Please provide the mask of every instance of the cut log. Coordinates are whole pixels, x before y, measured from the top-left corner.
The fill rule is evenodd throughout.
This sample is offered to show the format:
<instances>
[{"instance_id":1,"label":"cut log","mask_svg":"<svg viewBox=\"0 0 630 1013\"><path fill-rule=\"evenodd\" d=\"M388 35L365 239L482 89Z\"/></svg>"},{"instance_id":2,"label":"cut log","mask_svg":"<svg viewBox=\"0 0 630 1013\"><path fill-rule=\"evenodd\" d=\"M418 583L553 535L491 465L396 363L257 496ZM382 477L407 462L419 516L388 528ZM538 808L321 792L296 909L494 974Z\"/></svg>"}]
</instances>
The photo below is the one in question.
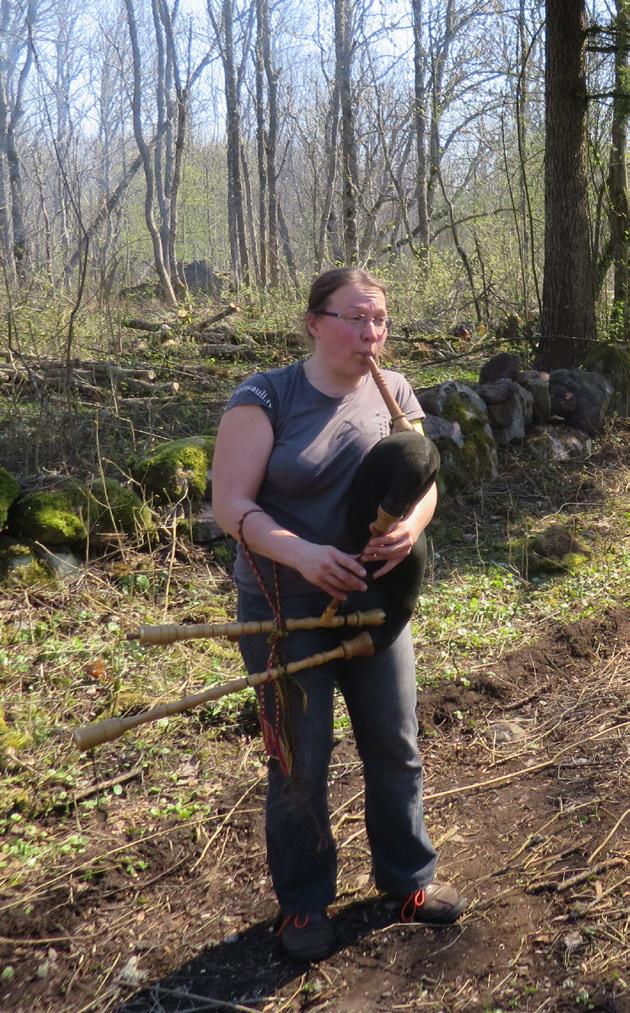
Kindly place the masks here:
<instances>
[{"instance_id":1,"label":"cut log","mask_svg":"<svg viewBox=\"0 0 630 1013\"><path fill-rule=\"evenodd\" d=\"M123 322L123 326L130 329L159 333L167 335L173 333L173 328L168 323L162 322L152 322L140 319L130 319Z\"/></svg>"},{"instance_id":2,"label":"cut log","mask_svg":"<svg viewBox=\"0 0 630 1013\"><path fill-rule=\"evenodd\" d=\"M151 394L161 393L166 394L175 394L180 390L180 385L178 381L169 381L158 383L151 383L138 379L133 378L126 381L127 390L141 392L151 392Z\"/></svg>"},{"instance_id":3,"label":"cut log","mask_svg":"<svg viewBox=\"0 0 630 1013\"><path fill-rule=\"evenodd\" d=\"M256 357L256 352L249 347L236 344L219 343L201 345L200 350L204 355L229 359L241 358L246 361L255 361Z\"/></svg>"}]
</instances>

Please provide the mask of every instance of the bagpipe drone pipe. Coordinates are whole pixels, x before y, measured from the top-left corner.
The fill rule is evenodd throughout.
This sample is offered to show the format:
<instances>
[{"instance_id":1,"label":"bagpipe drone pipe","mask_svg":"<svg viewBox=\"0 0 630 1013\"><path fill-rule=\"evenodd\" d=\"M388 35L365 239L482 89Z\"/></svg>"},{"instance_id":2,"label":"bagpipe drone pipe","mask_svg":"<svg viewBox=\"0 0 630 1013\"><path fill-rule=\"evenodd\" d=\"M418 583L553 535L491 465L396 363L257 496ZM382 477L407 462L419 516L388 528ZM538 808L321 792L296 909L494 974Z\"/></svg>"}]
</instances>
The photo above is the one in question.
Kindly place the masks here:
<instances>
[{"instance_id":1,"label":"bagpipe drone pipe","mask_svg":"<svg viewBox=\"0 0 630 1013\"><path fill-rule=\"evenodd\" d=\"M368 579L368 590L350 596L341 614L337 614L339 602L333 599L322 615L305 618L288 619L283 624L284 631L322 627L369 628L329 650L221 684L126 717L112 717L75 728L72 738L79 750L87 750L117 739L126 732L143 724L187 711L248 687L255 687L334 660L370 655L394 641L411 617L421 588L426 558L426 540L423 532L408 556L382 578ZM366 455L355 476L349 500L343 549L360 555L370 539L372 523L381 534L393 523L410 512L433 484L439 468L439 454L434 445L405 418L375 363L370 361L371 372L391 415L393 433L380 441ZM166 645L189 639L223 636L233 640L248 634L277 632L275 620L257 622L154 626L142 626L138 632L128 634L128 639L148 645ZM369 560L365 565L369 575L384 565L382 560L372 564Z\"/></svg>"}]
</instances>

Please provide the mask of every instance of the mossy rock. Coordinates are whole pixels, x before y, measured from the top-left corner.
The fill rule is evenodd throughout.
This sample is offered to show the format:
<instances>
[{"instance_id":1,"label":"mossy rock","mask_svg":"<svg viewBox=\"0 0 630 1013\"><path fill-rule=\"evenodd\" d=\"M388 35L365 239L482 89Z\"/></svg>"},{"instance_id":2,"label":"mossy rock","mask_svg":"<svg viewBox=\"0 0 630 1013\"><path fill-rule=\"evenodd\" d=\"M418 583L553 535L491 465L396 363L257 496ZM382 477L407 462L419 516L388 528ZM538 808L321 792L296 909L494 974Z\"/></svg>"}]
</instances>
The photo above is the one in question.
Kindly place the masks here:
<instances>
[{"instance_id":1,"label":"mossy rock","mask_svg":"<svg viewBox=\"0 0 630 1013\"><path fill-rule=\"evenodd\" d=\"M7 519L9 508L20 492L20 488L19 484L12 474L0 465L0 530L5 526Z\"/></svg>"},{"instance_id":2,"label":"mossy rock","mask_svg":"<svg viewBox=\"0 0 630 1013\"><path fill-rule=\"evenodd\" d=\"M524 576L529 577L546 574L551 575L572 572L586 563L590 557L590 551L565 526L558 524L552 524L543 531L528 538L513 540L510 544L510 550L520 571Z\"/></svg>"},{"instance_id":3,"label":"mossy rock","mask_svg":"<svg viewBox=\"0 0 630 1013\"><path fill-rule=\"evenodd\" d=\"M99 478L88 485L89 503L89 530L100 533L113 531L122 532L128 535L149 536L155 532L156 527L151 510L132 489L111 478Z\"/></svg>"},{"instance_id":4,"label":"mossy rock","mask_svg":"<svg viewBox=\"0 0 630 1013\"><path fill-rule=\"evenodd\" d=\"M185 438L162 444L132 465L132 474L148 493L153 495L160 501L176 501L186 497L192 500L198 500L204 496L207 486L207 473L212 463L215 441L215 437L210 434Z\"/></svg>"},{"instance_id":5,"label":"mossy rock","mask_svg":"<svg viewBox=\"0 0 630 1013\"><path fill-rule=\"evenodd\" d=\"M495 478L498 472L496 444L490 427L482 423L473 424L469 421L466 427L467 431L462 433L464 438L461 447L452 441L446 449L440 448L441 460L440 477L446 491L454 493L467 490Z\"/></svg>"},{"instance_id":6,"label":"mossy rock","mask_svg":"<svg viewBox=\"0 0 630 1013\"><path fill-rule=\"evenodd\" d=\"M86 487L76 482L69 482L54 489L31 492L19 498L13 503L9 512L9 529L16 537L29 539L51 545L58 545L85 541L88 533L85 517L89 514L88 508L89 496Z\"/></svg>"},{"instance_id":7,"label":"mossy rock","mask_svg":"<svg viewBox=\"0 0 630 1013\"><path fill-rule=\"evenodd\" d=\"M49 583L53 578L48 568L38 559L34 547L26 544L8 539L3 539L0 548L0 583L5 586L23 588Z\"/></svg>"},{"instance_id":8,"label":"mossy rock","mask_svg":"<svg viewBox=\"0 0 630 1013\"><path fill-rule=\"evenodd\" d=\"M461 447L454 446L451 450L451 460L442 460L442 473L447 489L454 491L497 478L498 468L496 442L488 421L487 409L482 399L474 392L464 385L454 381L450 381L442 385L442 416L452 423L458 423L464 441Z\"/></svg>"}]
</instances>

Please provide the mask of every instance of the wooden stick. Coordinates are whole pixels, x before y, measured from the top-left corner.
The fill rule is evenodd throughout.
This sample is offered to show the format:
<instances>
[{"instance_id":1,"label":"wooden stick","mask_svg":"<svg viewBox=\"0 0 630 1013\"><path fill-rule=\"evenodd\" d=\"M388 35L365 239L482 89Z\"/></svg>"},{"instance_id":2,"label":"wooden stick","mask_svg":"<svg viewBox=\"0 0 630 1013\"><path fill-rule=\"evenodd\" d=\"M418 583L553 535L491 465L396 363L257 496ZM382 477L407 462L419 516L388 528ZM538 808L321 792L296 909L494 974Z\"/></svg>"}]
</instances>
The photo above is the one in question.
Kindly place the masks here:
<instances>
[{"instance_id":1,"label":"wooden stick","mask_svg":"<svg viewBox=\"0 0 630 1013\"><path fill-rule=\"evenodd\" d=\"M191 326L190 332L200 333L217 323L231 315L240 312L240 307L234 303L230 303L222 310L206 318Z\"/></svg>"},{"instance_id":2,"label":"wooden stick","mask_svg":"<svg viewBox=\"0 0 630 1013\"><path fill-rule=\"evenodd\" d=\"M594 858L599 854L611 839L630 813L630 808L628 808L617 821L611 830L599 846L591 854L588 859L589 864L593 862Z\"/></svg>"},{"instance_id":3,"label":"wooden stick","mask_svg":"<svg viewBox=\"0 0 630 1013\"><path fill-rule=\"evenodd\" d=\"M137 632L127 634L127 640L137 640L143 645L164 645L191 639L203 639L224 636L231 640L250 634L271 633L278 629L276 622L272 619L265 621L237 622L202 624L168 625L142 625ZM326 625L336 628L342 626L357 627L383 625L386 615L380 608L368 611L351 613L347 615L335 616L332 622ZM288 618L284 625L287 631L318 628L323 625L321 617Z\"/></svg>"},{"instance_id":4,"label":"wooden stick","mask_svg":"<svg viewBox=\"0 0 630 1013\"><path fill-rule=\"evenodd\" d=\"M259 673L252 674L179 699L161 704L147 711L124 718L111 718L89 724L74 730L72 737L76 746L83 751L116 739L126 732L140 725L189 710L204 703L221 698L226 695L313 667L317 667L336 659L348 659L358 656L371 656L374 652L374 646L370 634L365 631L351 640L345 641L332 650L315 654L306 658Z\"/></svg>"}]
</instances>

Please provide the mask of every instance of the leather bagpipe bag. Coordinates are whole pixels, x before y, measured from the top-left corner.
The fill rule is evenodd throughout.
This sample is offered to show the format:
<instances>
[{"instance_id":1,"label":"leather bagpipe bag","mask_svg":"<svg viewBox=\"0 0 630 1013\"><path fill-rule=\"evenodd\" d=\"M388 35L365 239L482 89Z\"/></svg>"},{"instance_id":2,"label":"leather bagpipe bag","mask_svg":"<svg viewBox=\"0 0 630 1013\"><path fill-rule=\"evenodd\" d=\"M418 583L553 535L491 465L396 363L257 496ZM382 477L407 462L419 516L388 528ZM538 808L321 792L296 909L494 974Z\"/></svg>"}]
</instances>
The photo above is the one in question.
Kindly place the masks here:
<instances>
[{"instance_id":1,"label":"leather bagpipe bag","mask_svg":"<svg viewBox=\"0 0 630 1013\"><path fill-rule=\"evenodd\" d=\"M369 452L360 465L351 490L343 546L344 551L360 553L371 537L370 525L376 518L379 506L393 517L401 517L407 514L428 490L436 478L440 463L438 450L428 438L415 431L406 431L393 434L379 441ZM371 579L372 573L383 566L383 560L364 564L368 572L368 591L350 594L342 611L383 607L386 613L385 625L370 631L377 650L393 642L411 618L422 584L427 555L426 538L423 531L409 555L387 574L376 580Z\"/></svg>"}]
</instances>

